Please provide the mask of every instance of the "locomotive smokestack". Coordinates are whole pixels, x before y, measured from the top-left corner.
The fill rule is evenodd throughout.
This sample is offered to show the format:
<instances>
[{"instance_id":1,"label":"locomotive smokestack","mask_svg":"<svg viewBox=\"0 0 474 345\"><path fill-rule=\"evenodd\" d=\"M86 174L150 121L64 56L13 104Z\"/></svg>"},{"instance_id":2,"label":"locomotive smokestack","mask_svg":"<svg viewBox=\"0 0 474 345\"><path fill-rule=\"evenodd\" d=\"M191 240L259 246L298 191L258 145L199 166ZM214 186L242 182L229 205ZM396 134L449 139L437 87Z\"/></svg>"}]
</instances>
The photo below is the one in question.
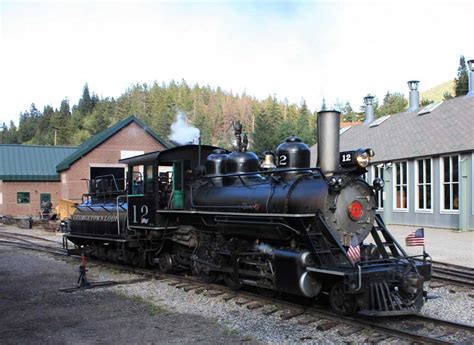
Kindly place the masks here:
<instances>
[{"instance_id":1,"label":"locomotive smokestack","mask_svg":"<svg viewBox=\"0 0 474 345\"><path fill-rule=\"evenodd\" d=\"M318 156L318 165L324 175L331 175L334 171L338 170L339 164L339 139L340 117L341 112L335 111L320 111L317 118Z\"/></svg>"},{"instance_id":2,"label":"locomotive smokestack","mask_svg":"<svg viewBox=\"0 0 474 345\"><path fill-rule=\"evenodd\" d=\"M415 80L411 80L413 81L408 81L408 86L410 90L409 97L409 107L406 112L412 112L419 108L419 93L418 89L419 81Z\"/></svg>"},{"instance_id":3,"label":"locomotive smokestack","mask_svg":"<svg viewBox=\"0 0 474 345\"><path fill-rule=\"evenodd\" d=\"M468 61L469 73L469 87L467 95L464 97L470 97L474 96L474 59L472 59Z\"/></svg>"},{"instance_id":4,"label":"locomotive smokestack","mask_svg":"<svg viewBox=\"0 0 474 345\"><path fill-rule=\"evenodd\" d=\"M368 125L375 120L374 112L373 103L374 96L371 96L370 94L365 97L364 96L365 112L365 116L364 125Z\"/></svg>"}]
</instances>

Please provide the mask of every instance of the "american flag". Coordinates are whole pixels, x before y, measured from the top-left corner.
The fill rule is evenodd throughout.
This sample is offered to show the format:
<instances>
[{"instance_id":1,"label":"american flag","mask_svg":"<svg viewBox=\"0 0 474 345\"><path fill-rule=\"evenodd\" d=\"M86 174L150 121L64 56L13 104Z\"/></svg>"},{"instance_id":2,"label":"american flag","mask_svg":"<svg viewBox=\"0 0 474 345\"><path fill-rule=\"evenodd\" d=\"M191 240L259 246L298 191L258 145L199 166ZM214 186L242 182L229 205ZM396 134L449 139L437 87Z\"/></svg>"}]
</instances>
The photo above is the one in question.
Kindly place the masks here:
<instances>
[{"instance_id":1,"label":"american flag","mask_svg":"<svg viewBox=\"0 0 474 345\"><path fill-rule=\"evenodd\" d=\"M356 236L355 235L352 239L351 244L348 249L347 252L347 254L352 263L354 263L359 262L361 258L360 247L358 240Z\"/></svg>"},{"instance_id":2,"label":"american flag","mask_svg":"<svg viewBox=\"0 0 474 345\"><path fill-rule=\"evenodd\" d=\"M414 231L407 236L405 240L406 242L406 246L424 246L424 228L421 228Z\"/></svg>"}]
</instances>

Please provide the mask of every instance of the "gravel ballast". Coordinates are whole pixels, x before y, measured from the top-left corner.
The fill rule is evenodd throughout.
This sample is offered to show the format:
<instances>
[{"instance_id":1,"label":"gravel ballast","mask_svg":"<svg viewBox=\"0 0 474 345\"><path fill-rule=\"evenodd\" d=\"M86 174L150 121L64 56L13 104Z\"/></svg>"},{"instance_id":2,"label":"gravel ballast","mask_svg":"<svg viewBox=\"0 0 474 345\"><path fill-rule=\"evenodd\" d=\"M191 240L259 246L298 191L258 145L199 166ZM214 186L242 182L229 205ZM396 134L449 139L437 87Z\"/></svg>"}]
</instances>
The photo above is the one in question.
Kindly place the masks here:
<instances>
[{"instance_id":1,"label":"gravel ballast","mask_svg":"<svg viewBox=\"0 0 474 345\"><path fill-rule=\"evenodd\" d=\"M212 298L205 292L199 294L169 285L166 281L152 280L140 283L80 291L68 294L58 292L59 287L74 286L78 275L78 262L54 258L44 254L13 249L0 246L0 280L8 283L0 285L0 296L9 296L0 306L0 338L3 343L61 342L68 343L92 343L96 342L133 343L153 342L158 343L334 343L352 342L361 343L381 341L399 343L399 340L350 326L330 325L324 319L304 325L303 316L287 320L282 319L279 312L269 315L264 314L268 307L250 310L244 305L240 305L233 299L226 301L219 296ZM428 282L427 286L429 295L441 297L428 300L422 310L423 314L453 321L474 325L474 290L436 282ZM88 276L91 281L128 280L140 278L139 276L92 264ZM21 322L13 322L9 314L16 318ZM63 325L48 328L46 324Z\"/></svg>"},{"instance_id":2,"label":"gravel ballast","mask_svg":"<svg viewBox=\"0 0 474 345\"><path fill-rule=\"evenodd\" d=\"M90 290L83 290L72 293L59 292L59 288L74 286L78 277L77 264L69 263L39 254L22 251L0 245L0 344L89 344L94 343L113 344L162 343L168 344L179 343L192 344L227 343L236 344L241 343L244 335L216 322L211 315L206 316L189 313L182 313L150 303L142 297L126 297L110 289Z\"/></svg>"}]
</instances>

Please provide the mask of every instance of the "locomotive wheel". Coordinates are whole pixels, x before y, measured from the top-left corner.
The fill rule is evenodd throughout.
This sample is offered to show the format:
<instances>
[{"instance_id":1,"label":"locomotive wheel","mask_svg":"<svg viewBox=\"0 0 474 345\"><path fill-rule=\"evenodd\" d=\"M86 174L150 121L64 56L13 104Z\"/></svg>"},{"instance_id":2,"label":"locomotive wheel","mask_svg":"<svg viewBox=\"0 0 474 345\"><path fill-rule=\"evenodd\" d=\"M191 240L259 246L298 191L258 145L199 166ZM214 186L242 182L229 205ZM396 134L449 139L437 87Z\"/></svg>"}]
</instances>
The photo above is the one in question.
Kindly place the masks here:
<instances>
[{"instance_id":1,"label":"locomotive wheel","mask_svg":"<svg viewBox=\"0 0 474 345\"><path fill-rule=\"evenodd\" d=\"M163 273L167 273L171 271L173 267L173 261L171 255L167 253L162 253L158 258L158 267L160 272Z\"/></svg>"},{"instance_id":2,"label":"locomotive wheel","mask_svg":"<svg viewBox=\"0 0 474 345\"><path fill-rule=\"evenodd\" d=\"M356 297L352 294L348 294L345 290L345 285L341 282L337 282L332 288L329 296L331 308L337 313L343 315L347 315L354 314L357 309Z\"/></svg>"}]
</instances>

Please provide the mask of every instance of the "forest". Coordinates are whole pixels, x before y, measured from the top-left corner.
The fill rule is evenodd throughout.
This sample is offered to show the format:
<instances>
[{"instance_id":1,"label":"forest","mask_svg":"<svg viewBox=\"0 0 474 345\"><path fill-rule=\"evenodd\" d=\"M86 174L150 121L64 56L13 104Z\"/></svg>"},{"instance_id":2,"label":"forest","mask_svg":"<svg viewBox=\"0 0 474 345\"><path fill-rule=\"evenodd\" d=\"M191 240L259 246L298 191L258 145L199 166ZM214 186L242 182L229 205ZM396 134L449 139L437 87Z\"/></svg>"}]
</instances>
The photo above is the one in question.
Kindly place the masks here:
<instances>
[{"instance_id":1,"label":"forest","mask_svg":"<svg viewBox=\"0 0 474 345\"><path fill-rule=\"evenodd\" d=\"M314 144L316 139L316 111L310 111L304 99L298 104L290 103L286 100L278 100L274 95L261 100L246 94L237 94L209 86L189 85L184 79L179 82L172 81L168 83L138 84L133 85L117 98L108 97L100 98L85 85L82 91L82 95L77 104L71 105L67 98L62 100L58 109L47 104L41 112L33 102L28 110L20 113L18 128L12 120L9 125L1 123L0 144L20 144L77 146L90 137L122 119L134 114L141 119L164 139L168 139L171 124L175 121L178 111L185 113L188 123L200 129L203 143L229 148L232 141L231 121L239 120L243 123L244 132L248 133L252 149L259 152L268 149L274 149L286 136L297 135L310 146ZM376 97L374 103L376 117L398 113L406 110L408 102L402 93L387 92L380 103ZM364 109L353 110L349 102L339 102L328 107L342 112L342 121L348 122L361 121L364 116ZM455 96L463 95L467 92L468 74L465 60L461 55L455 85ZM324 110L328 108L323 99L319 110ZM421 105L430 104L431 100L423 99ZM450 94L445 94L445 100L454 96Z\"/></svg>"}]
</instances>

